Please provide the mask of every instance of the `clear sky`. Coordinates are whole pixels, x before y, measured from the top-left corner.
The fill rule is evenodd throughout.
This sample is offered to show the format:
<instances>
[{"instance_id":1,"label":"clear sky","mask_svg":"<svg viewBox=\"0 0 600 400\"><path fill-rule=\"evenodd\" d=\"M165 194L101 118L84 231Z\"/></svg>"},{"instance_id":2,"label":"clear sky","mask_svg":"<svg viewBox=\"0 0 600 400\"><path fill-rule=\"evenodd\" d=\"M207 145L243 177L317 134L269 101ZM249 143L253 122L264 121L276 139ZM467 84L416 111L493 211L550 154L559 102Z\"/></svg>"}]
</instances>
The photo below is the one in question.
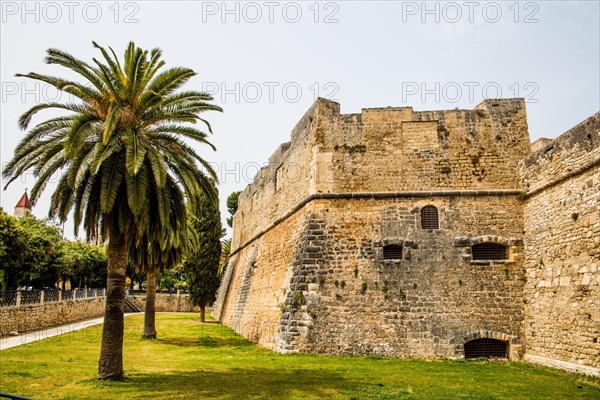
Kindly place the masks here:
<instances>
[{"instance_id":1,"label":"clear sky","mask_svg":"<svg viewBox=\"0 0 600 400\"><path fill-rule=\"evenodd\" d=\"M341 102L342 113L355 113L366 107L411 106L416 110L471 108L487 97L526 97L530 138L555 137L600 109L600 4L598 1L476 1L436 2L408 1L238 2L162 1L96 2L74 1L38 2L2 1L1 42L1 71L0 162L7 163L23 133L17 128L17 116L37 102L69 99L50 88L13 76L17 73L37 72L66 76L61 67L44 65L45 49L56 47L86 60L99 56L91 44L93 39L121 54L130 40L144 48L160 47L169 66L187 66L199 73L186 87L212 92L225 113L206 115L213 125L216 152L204 147L198 151L214 164L220 177L223 220L226 216L225 199L230 192L243 189L280 143L288 140L291 129L318 95ZM1 206L10 214L25 188L32 188L35 179L30 173L0 193ZM47 215L50 195L54 187L49 185L33 211L39 218ZM67 222L66 234L72 237L72 229ZM42 114L32 122L38 122L50 114Z\"/></svg>"}]
</instances>

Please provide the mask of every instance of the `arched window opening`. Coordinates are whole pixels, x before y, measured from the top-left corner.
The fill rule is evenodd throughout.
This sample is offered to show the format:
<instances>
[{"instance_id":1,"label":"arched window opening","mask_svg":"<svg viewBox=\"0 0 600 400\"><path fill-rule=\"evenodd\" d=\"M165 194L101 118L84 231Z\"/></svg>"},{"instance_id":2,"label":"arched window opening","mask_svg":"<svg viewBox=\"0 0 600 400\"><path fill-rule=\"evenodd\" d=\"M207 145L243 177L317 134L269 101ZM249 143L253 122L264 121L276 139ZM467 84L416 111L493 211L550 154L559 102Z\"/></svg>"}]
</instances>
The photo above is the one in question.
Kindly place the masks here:
<instances>
[{"instance_id":1,"label":"arched window opening","mask_svg":"<svg viewBox=\"0 0 600 400\"><path fill-rule=\"evenodd\" d=\"M488 338L483 338L481 339L475 339L464 344L464 353L466 359L481 358L488 358L492 357L499 358L507 358L507 343L499 340Z\"/></svg>"},{"instance_id":2,"label":"arched window opening","mask_svg":"<svg viewBox=\"0 0 600 400\"><path fill-rule=\"evenodd\" d=\"M501 244L495 243L481 243L472 246L472 257L473 261L479 261L502 260L508 260L508 254L507 247Z\"/></svg>"},{"instance_id":3,"label":"arched window opening","mask_svg":"<svg viewBox=\"0 0 600 400\"><path fill-rule=\"evenodd\" d=\"M427 205L421 209L421 229L439 229L439 223L438 210L435 206Z\"/></svg>"},{"instance_id":4,"label":"arched window opening","mask_svg":"<svg viewBox=\"0 0 600 400\"><path fill-rule=\"evenodd\" d=\"M389 260L401 260L402 258L402 246L393 244L392 245L388 245L384 246L383 251L384 259Z\"/></svg>"}]
</instances>

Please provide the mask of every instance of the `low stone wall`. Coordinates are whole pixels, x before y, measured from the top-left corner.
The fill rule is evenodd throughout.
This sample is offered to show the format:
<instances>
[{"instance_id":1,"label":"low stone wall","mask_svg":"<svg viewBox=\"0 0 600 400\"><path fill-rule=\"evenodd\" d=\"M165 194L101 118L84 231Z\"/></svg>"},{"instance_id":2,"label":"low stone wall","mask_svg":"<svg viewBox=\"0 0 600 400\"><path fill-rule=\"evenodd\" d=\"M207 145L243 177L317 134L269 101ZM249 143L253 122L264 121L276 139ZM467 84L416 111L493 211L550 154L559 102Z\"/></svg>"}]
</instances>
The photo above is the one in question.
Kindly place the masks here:
<instances>
[{"instance_id":1,"label":"low stone wall","mask_svg":"<svg viewBox=\"0 0 600 400\"><path fill-rule=\"evenodd\" d=\"M105 306L105 298L94 298L90 299L73 300L25 306L0 308L0 336L5 336L14 331L21 333L43 329L99 317L104 314ZM156 312L200 312L199 307L195 307L190 304L189 295L159 294L156 298ZM145 295L129 296L141 310L145 310Z\"/></svg>"},{"instance_id":2,"label":"low stone wall","mask_svg":"<svg viewBox=\"0 0 600 400\"><path fill-rule=\"evenodd\" d=\"M200 307L192 306L189 300L189 295L165 294L156 294L156 312L200 312ZM141 311L145 311L145 307L146 295L134 295L129 297Z\"/></svg>"},{"instance_id":3,"label":"low stone wall","mask_svg":"<svg viewBox=\"0 0 600 400\"><path fill-rule=\"evenodd\" d=\"M105 308L105 298L95 298L91 299L72 300L27 306L0 308L0 336L4 336L13 331L22 332L34 331L55 326L72 323L102 316Z\"/></svg>"}]
</instances>

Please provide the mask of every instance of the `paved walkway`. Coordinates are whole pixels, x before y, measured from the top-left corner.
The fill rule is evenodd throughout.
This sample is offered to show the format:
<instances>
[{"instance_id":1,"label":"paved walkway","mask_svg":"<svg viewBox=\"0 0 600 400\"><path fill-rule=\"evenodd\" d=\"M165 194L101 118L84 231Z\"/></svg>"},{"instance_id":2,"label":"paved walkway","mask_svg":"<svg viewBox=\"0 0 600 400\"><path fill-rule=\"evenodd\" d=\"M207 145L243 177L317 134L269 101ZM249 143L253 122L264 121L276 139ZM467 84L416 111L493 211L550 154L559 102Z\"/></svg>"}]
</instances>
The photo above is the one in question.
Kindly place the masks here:
<instances>
[{"instance_id":1,"label":"paved walkway","mask_svg":"<svg viewBox=\"0 0 600 400\"><path fill-rule=\"evenodd\" d=\"M101 325L105 319L103 317L93 319L65 325L24 333L20 335L12 337L9 336L0 338L0 351L25 344L64 334L66 339L74 340L75 336L74 332L93 326ZM91 332L82 333L80 334L88 338L92 338L101 337L101 329L96 329ZM144 314L142 313L126 313L125 316L140 314Z\"/></svg>"}]
</instances>

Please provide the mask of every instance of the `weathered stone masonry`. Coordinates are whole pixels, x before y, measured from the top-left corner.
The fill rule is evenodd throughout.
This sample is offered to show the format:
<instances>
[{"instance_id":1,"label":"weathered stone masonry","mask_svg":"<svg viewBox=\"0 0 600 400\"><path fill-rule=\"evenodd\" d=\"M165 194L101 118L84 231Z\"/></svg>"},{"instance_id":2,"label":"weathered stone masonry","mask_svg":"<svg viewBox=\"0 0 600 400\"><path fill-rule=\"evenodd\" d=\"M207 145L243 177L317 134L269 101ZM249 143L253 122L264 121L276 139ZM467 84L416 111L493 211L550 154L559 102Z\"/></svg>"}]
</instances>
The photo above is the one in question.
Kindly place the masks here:
<instances>
[{"instance_id":1,"label":"weathered stone masonry","mask_svg":"<svg viewBox=\"0 0 600 400\"><path fill-rule=\"evenodd\" d=\"M40 304L5 307L0 308L0 337L7 335L12 331L23 333L86 320L103 316L105 309L105 297L100 298L94 298L52 302ZM177 295L157 294L156 299L156 312L199 312L199 308L191 305L188 295ZM145 295L135 295L129 297L141 310L145 310Z\"/></svg>"},{"instance_id":2,"label":"weathered stone masonry","mask_svg":"<svg viewBox=\"0 0 600 400\"><path fill-rule=\"evenodd\" d=\"M105 298L95 298L54 302L16 307L6 307L0 308L0 336L6 335L13 331L21 332L28 332L81 321L102 316L104 312L105 304Z\"/></svg>"},{"instance_id":3,"label":"weathered stone masonry","mask_svg":"<svg viewBox=\"0 0 600 400\"><path fill-rule=\"evenodd\" d=\"M595 374L600 370L600 221L599 217L600 201L600 113L597 113L524 159L520 164L520 174L526 193L524 204L526 240L525 253L527 281L524 292L525 312L526 359L545 364Z\"/></svg>"},{"instance_id":4,"label":"weathered stone masonry","mask_svg":"<svg viewBox=\"0 0 600 400\"><path fill-rule=\"evenodd\" d=\"M234 221L233 250L213 312L217 318L257 343L281 352L306 352L417 357L462 357L467 343L480 338L493 338L508 343L508 356L514 358L553 339L532 340L532 335L550 321L551 312L542 305L531 311L538 284L532 285L530 261L525 257L541 244L528 241L528 225L540 217L535 215L538 182L526 177L540 161L531 157L524 100L520 99L486 100L473 110L416 112L409 108L363 109L361 114L341 115L338 103L319 99L293 129L290 143L282 144L241 195ZM584 343L569 355L539 351L537 355L597 367L598 356ZM498 260L478 260L472 249L495 242L505 254ZM425 206L433 206L439 229L422 229L421 212ZM599 206L588 202L586 210L581 210L582 221L599 228L592 216ZM580 325L591 343L599 336L592 319ZM580 314L584 317L599 306L590 300ZM589 264L587 281L597 279L598 271ZM597 179L589 189L590 197L598 196ZM530 312L539 320L534 327L528 317ZM596 119L588 124L597 128L598 124ZM572 164L581 165L581 160L573 159ZM590 237L583 238L589 248Z\"/></svg>"}]
</instances>

